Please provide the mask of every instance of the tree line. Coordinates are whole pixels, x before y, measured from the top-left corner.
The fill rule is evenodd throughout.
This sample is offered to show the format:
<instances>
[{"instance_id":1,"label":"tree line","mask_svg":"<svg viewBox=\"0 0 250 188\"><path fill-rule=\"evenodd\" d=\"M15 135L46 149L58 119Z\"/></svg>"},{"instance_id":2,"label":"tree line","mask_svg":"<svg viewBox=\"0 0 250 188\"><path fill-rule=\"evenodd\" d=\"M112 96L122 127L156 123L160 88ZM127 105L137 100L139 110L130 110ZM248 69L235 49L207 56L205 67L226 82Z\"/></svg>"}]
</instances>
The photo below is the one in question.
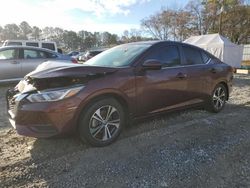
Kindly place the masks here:
<instances>
[{"instance_id":1,"label":"tree line","mask_svg":"<svg viewBox=\"0 0 250 188\"><path fill-rule=\"evenodd\" d=\"M103 46L108 47L123 43L148 40L173 40L182 41L193 35L197 35L213 33L219 33L227 37L235 43L242 44L248 43L250 38L250 4L242 0L190 0L184 8L176 10L165 8L158 12L142 20L141 21L141 29L133 29L124 31L121 36L107 32L90 32L83 30L78 32L65 30L57 27L50 27L40 28L36 26L30 26L25 20L18 25L16 24L8 24L4 26L0 26L0 41L15 39L24 39L43 40L45 39L57 42L58 46L62 48L64 51L77 50L83 51L87 49Z\"/></svg>"},{"instance_id":2,"label":"tree line","mask_svg":"<svg viewBox=\"0 0 250 188\"><path fill-rule=\"evenodd\" d=\"M36 26L30 26L25 20L18 25L16 24L8 24L3 27L0 26L0 41L11 40L25 40L29 39L36 40L50 40L56 42L60 48L67 52L67 51L78 50L83 51L87 49L102 47L108 47L123 43L134 42L139 41L150 40L154 39L150 37L142 37L140 30L133 29L124 31L124 34L120 37L116 34L112 34L108 32L90 32L83 30L78 32L65 30L61 28L57 27L46 27L42 29Z\"/></svg>"},{"instance_id":3,"label":"tree line","mask_svg":"<svg viewBox=\"0 0 250 188\"><path fill-rule=\"evenodd\" d=\"M240 44L249 42L250 32L250 10L249 1L237 0L191 0L184 8L177 10L166 8L161 10L161 11L142 20L141 25L143 30L153 37L163 40L175 40L182 41L192 35L198 35L214 33L219 33L224 36L228 37L232 42Z\"/></svg>"}]
</instances>

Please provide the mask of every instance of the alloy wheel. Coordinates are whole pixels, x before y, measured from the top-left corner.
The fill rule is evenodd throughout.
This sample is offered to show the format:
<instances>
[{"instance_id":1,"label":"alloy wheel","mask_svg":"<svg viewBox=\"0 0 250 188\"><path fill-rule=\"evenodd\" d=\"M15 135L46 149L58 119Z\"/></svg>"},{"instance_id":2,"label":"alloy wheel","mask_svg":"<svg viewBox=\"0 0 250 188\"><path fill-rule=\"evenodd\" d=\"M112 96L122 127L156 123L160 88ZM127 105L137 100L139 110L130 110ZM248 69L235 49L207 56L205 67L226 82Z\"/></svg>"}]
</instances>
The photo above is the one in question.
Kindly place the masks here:
<instances>
[{"instance_id":1,"label":"alloy wheel","mask_svg":"<svg viewBox=\"0 0 250 188\"><path fill-rule=\"evenodd\" d=\"M223 108L224 105L226 100L226 93L222 87L217 87L214 92L213 97L213 104L216 109L219 110L222 108Z\"/></svg>"},{"instance_id":2,"label":"alloy wheel","mask_svg":"<svg viewBox=\"0 0 250 188\"><path fill-rule=\"evenodd\" d=\"M103 106L97 109L93 114L89 122L89 129L92 137L97 140L100 141L107 141L113 138L113 136L117 133L120 126L120 121L121 123L120 116L118 110L114 107L110 105L106 105L108 106Z\"/></svg>"}]
</instances>

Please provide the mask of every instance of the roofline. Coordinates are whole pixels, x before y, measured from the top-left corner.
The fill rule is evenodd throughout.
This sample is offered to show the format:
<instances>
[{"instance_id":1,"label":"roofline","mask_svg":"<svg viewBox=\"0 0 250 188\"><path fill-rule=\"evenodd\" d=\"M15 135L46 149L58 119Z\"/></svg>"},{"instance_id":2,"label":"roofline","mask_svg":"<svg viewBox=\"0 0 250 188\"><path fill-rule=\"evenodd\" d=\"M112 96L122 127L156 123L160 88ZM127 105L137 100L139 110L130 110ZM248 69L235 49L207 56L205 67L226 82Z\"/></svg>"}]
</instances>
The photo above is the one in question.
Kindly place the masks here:
<instances>
[{"instance_id":1,"label":"roofline","mask_svg":"<svg viewBox=\"0 0 250 188\"><path fill-rule=\"evenodd\" d=\"M41 50L49 52L59 53L57 52L56 51L45 48L36 47L30 46L21 46L17 45L15 46L4 46L0 47L0 50L5 49L20 48L27 48L25 49L29 48L27 49Z\"/></svg>"}]
</instances>

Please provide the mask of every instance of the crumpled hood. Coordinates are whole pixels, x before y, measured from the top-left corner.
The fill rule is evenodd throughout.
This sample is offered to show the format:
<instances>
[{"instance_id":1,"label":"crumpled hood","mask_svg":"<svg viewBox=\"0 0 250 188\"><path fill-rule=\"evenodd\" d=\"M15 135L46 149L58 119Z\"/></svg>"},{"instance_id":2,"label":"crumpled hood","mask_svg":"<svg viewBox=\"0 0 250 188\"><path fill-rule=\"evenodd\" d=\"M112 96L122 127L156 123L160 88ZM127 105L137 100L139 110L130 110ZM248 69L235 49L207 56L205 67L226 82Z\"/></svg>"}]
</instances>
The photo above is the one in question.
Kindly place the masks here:
<instances>
[{"instance_id":1,"label":"crumpled hood","mask_svg":"<svg viewBox=\"0 0 250 188\"><path fill-rule=\"evenodd\" d=\"M98 75L104 75L115 72L117 69L115 68L103 67L89 66L79 65L76 65L72 66L68 66L56 67L48 69L37 71L36 70L32 72L25 76L26 78L37 79L51 78L66 77L82 78L83 77Z\"/></svg>"},{"instance_id":2,"label":"crumpled hood","mask_svg":"<svg viewBox=\"0 0 250 188\"><path fill-rule=\"evenodd\" d=\"M46 65L47 66L41 66L37 67L37 69L25 76L25 82L27 82L26 86L27 85L32 85L31 89L32 88L36 88L37 90L41 90L55 88L71 86L73 85L86 84L88 81L100 78L113 73L117 71L117 69L115 68L101 67L81 65L71 64L72 65L67 64L62 64L50 66ZM20 90L27 91L25 85L20 82L19 86Z\"/></svg>"}]
</instances>

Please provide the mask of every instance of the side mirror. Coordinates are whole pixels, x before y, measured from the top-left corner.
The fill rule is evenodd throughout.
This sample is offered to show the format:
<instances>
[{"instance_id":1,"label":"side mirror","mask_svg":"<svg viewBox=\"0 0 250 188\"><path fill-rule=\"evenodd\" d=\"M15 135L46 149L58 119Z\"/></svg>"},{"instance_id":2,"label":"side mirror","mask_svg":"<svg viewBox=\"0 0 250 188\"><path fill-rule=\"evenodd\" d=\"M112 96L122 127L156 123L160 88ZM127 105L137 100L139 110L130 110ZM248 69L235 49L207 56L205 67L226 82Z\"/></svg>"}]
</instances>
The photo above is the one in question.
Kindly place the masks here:
<instances>
[{"instance_id":1,"label":"side mirror","mask_svg":"<svg viewBox=\"0 0 250 188\"><path fill-rule=\"evenodd\" d=\"M160 61L154 59L150 59L148 60L147 60L143 63L142 67L143 65L144 70L160 70L162 67L162 65Z\"/></svg>"}]
</instances>

